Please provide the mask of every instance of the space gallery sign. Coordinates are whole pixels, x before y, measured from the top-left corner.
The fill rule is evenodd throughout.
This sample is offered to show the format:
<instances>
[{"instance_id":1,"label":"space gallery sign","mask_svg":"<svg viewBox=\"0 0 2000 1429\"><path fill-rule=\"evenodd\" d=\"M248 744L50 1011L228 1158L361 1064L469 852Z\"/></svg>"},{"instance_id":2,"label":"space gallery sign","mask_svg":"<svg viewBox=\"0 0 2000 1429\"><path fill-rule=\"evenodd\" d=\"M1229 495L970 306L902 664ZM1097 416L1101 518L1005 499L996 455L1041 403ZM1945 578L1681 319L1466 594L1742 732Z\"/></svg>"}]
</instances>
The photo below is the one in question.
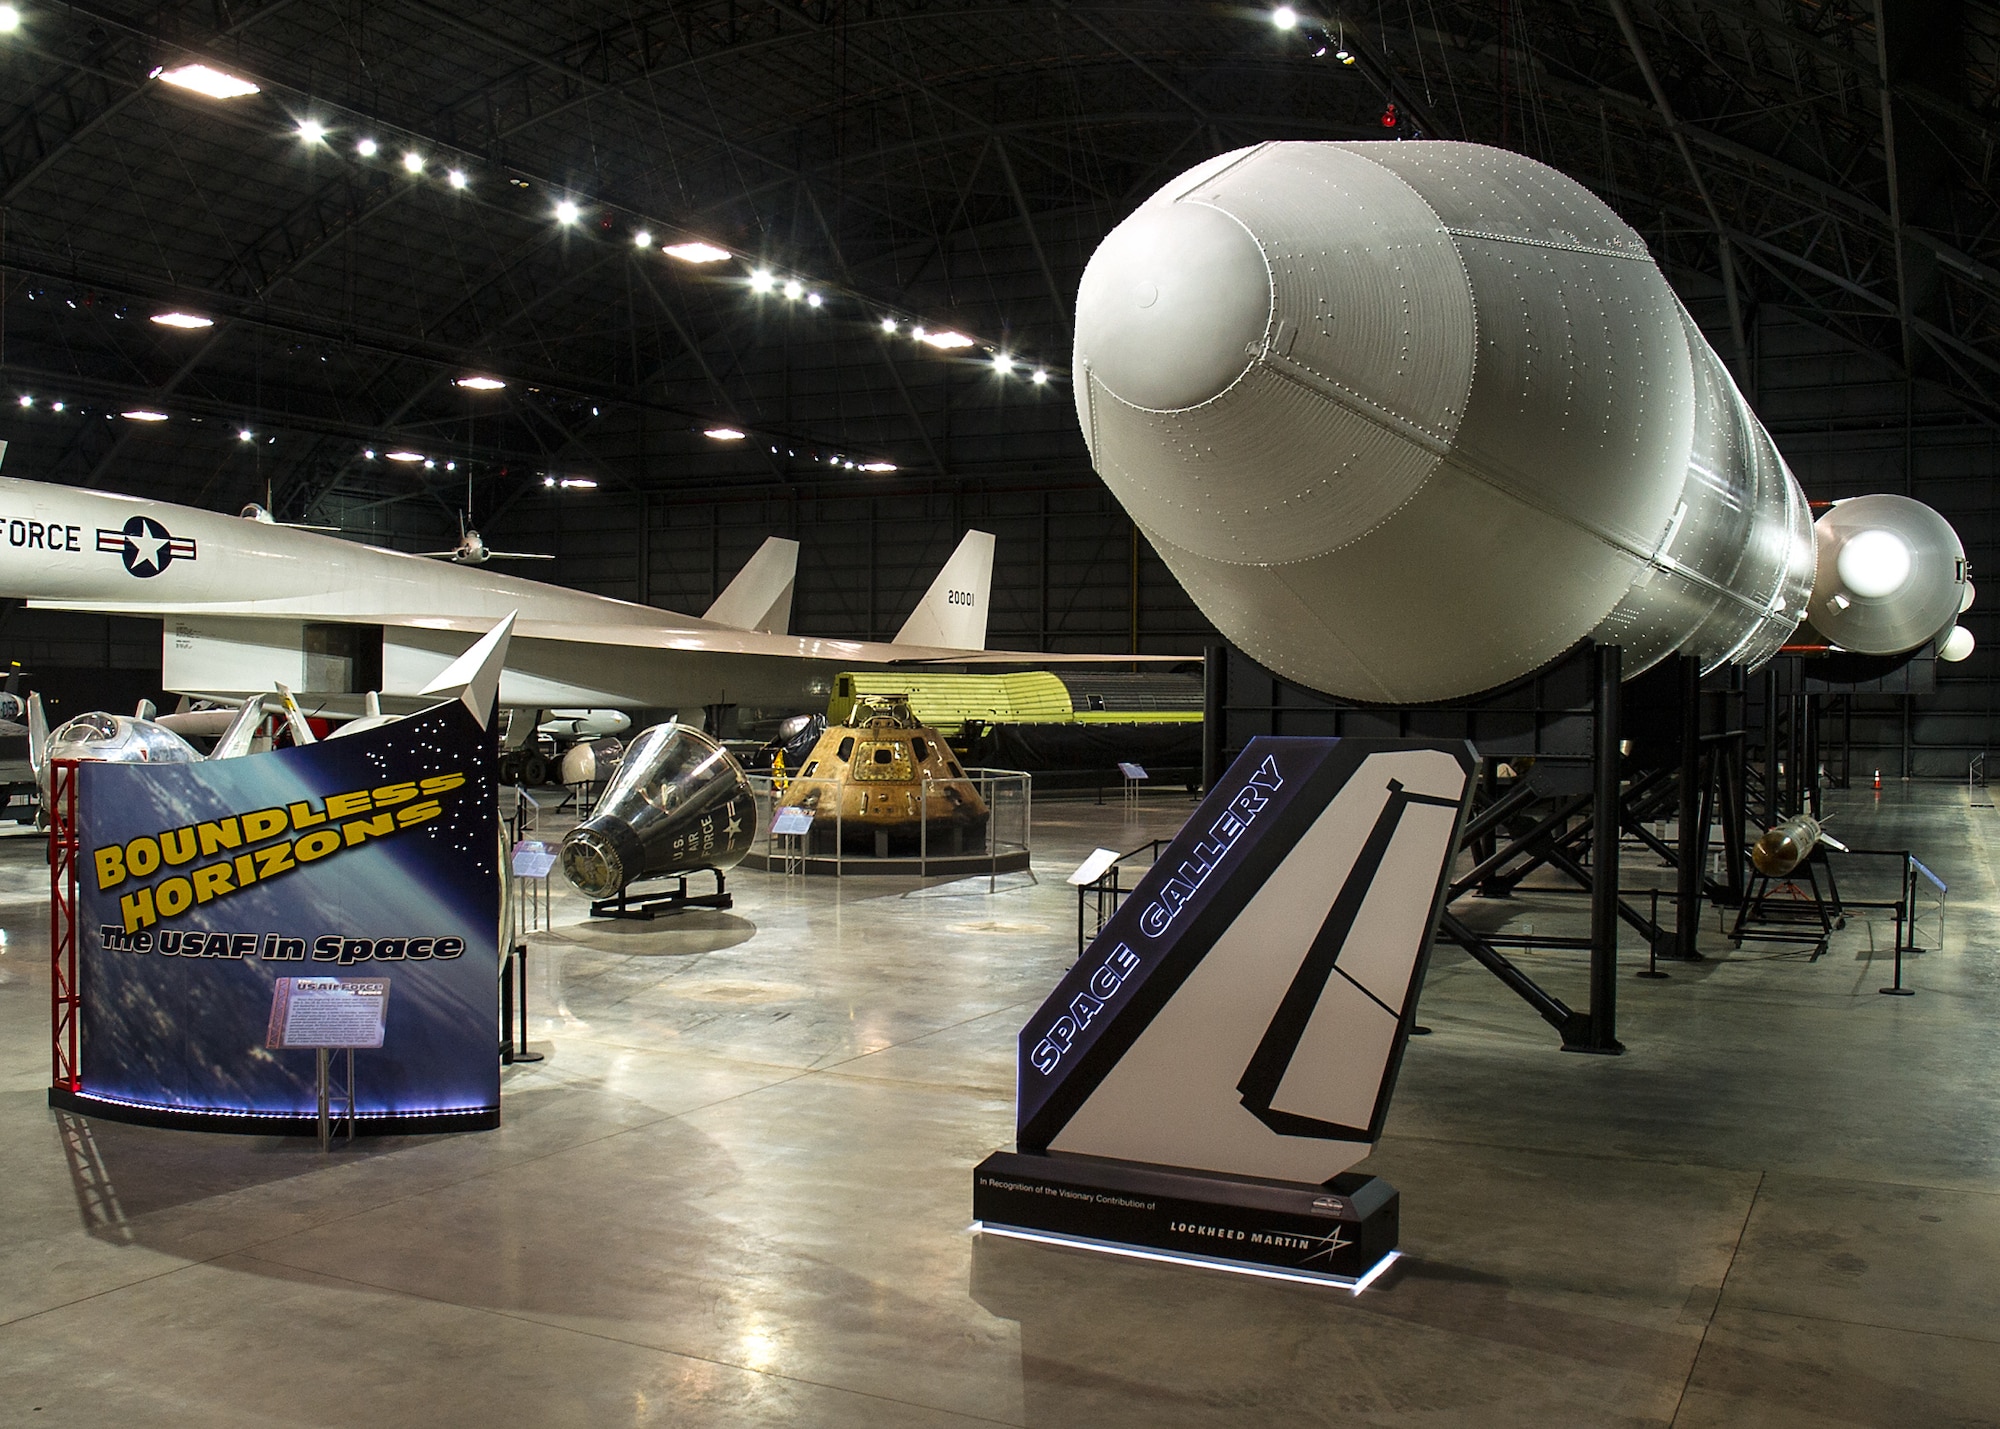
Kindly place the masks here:
<instances>
[{"instance_id":1,"label":"space gallery sign","mask_svg":"<svg viewBox=\"0 0 2000 1429\"><path fill-rule=\"evenodd\" d=\"M179 765L85 764L79 770L79 950L84 1044L80 1101L199 1125L262 1129L315 1117L317 1090L313 1056L265 1046L277 979L344 969L394 975L396 994L382 1046L357 1057L357 1093L362 1127L403 1130L495 1124L498 1110L497 1022L499 837L489 738L461 702L455 701L351 737L234 759Z\"/></svg>"}]
</instances>

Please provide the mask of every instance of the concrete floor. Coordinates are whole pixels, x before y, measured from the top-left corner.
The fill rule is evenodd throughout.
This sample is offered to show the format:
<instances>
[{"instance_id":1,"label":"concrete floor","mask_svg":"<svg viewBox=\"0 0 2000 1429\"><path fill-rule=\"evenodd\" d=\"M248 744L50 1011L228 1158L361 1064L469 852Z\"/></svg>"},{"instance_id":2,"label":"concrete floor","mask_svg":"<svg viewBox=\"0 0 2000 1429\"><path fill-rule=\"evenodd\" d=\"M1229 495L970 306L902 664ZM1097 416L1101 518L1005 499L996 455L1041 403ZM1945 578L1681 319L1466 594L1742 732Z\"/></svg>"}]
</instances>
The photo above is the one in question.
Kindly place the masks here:
<instances>
[{"instance_id":1,"label":"concrete floor","mask_svg":"<svg viewBox=\"0 0 2000 1429\"><path fill-rule=\"evenodd\" d=\"M1153 796L1140 815L1051 799L1038 805L1038 881L808 885L745 874L736 910L663 925L580 925L570 898L534 954L535 1045L548 1060L508 1071L499 1131L372 1142L323 1158L309 1141L146 1130L48 1111L46 909L40 851L30 839L0 844L0 1425L746 1424L1958 1426L2000 1424L2000 972L1993 952L2000 897L1990 845L2000 813L1947 786L1834 796L1849 843L1916 848L1953 886L1944 947L1912 961L1913 999L1886 998L1888 925L1853 922L1818 963L1774 944L1731 953L1708 916L1709 963L1620 984L1624 1058L1561 1055L1549 1030L1485 972L1450 950L1435 962L1387 1136L1370 1165L1402 1188L1405 1260L1364 1297L971 1236L970 1168L1011 1138L1013 1034L1073 954L1075 903L1061 876L1098 842L1126 847L1175 828L1189 801ZM1574 931L1578 900L1532 895L1474 908L1481 923ZM1581 1000L1580 955L1522 957L1557 992ZM1630 845L1627 882L1659 876Z\"/></svg>"}]
</instances>

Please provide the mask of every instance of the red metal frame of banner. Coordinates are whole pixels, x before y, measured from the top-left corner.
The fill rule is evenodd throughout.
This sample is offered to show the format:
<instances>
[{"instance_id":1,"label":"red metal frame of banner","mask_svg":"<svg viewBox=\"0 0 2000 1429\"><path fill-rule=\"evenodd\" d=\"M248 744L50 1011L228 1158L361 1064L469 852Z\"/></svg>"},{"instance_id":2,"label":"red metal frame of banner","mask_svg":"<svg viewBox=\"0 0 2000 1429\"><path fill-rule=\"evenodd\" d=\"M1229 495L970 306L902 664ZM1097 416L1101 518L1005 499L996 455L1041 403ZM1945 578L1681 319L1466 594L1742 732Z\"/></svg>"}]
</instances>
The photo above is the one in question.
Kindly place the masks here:
<instances>
[{"instance_id":1,"label":"red metal frame of banner","mask_svg":"<svg viewBox=\"0 0 2000 1429\"><path fill-rule=\"evenodd\" d=\"M76 825L78 760L55 760L50 763L46 816L49 830L49 861L51 885L52 1087L72 1093L80 1092L79 1026L82 996L78 975L77 919L79 838Z\"/></svg>"}]
</instances>

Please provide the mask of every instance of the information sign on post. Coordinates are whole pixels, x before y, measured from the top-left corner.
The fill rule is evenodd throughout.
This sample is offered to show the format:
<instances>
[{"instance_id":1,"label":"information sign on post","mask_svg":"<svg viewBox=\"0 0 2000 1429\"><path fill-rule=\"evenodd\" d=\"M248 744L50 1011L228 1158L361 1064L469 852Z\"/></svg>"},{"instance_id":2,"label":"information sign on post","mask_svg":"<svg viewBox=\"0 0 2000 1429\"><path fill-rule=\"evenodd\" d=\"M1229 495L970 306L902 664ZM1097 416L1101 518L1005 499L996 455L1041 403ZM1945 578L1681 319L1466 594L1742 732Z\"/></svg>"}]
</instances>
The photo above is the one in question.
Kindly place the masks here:
<instances>
[{"instance_id":1,"label":"information sign on post","mask_svg":"<svg viewBox=\"0 0 2000 1429\"><path fill-rule=\"evenodd\" d=\"M390 984L388 979L343 979L327 977L281 977L276 979L267 1047L278 1049L337 1049L378 1048L383 1046Z\"/></svg>"},{"instance_id":2,"label":"information sign on post","mask_svg":"<svg viewBox=\"0 0 2000 1429\"><path fill-rule=\"evenodd\" d=\"M345 1086L341 1099L348 1124L347 1137L352 1140L355 1122L354 1049L383 1047L390 985L389 979L343 979L332 977L282 977L276 978L266 1047L277 1049L312 1049L316 1052L317 1116L321 1151L330 1150L332 1132L330 1050L345 1052Z\"/></svg>"},{"instance_id":3,"label":"information sign on post","mask_svg":"<svg viewBox=\"0 0 2000 1429\"><path fill-rule=\"evenodd\" d=\"M772 834L783 836L801 836L810 833L813 820L812 813L802 808L794 806L779 809L773 823Z\"/></svg>"},{"instance_id":4,"label":"information sign on post","mask_svg":"<svg viewBox=\"0 0 2000 1429\"><path fill-rule=\"evenodd\" d=\"M516 877L539 879L548 879L559 858L559 846L541 840L521 840L512 847L512 871Z\"/></svg>"}]
</instances>

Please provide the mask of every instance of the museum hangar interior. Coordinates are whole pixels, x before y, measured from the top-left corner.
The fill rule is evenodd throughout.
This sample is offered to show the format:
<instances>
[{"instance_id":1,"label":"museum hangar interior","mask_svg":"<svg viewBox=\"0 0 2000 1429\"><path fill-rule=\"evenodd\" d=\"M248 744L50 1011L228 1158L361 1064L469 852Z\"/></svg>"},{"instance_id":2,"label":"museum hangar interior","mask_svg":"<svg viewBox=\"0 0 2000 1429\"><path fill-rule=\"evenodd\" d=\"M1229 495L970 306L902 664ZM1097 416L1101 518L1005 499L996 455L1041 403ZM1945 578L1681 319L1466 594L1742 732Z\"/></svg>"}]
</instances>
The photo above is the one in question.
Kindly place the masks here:
<instances>
[{"instance_id":1,"label":"museum hangar interior","mask_svg":"<svg viewBox=\"0 0 2000 1429\"><path fill-rule=\"evenodd\" d=\"M1974 587L1999 552L1999 9L1961 0L1566 0L1269 6L1152 0L673 0L612 6L16 0L0 16L0 1072L0 1423L423 1423L1961 1425L2000 1423L2000 1061L1993 1049L2000 634Z\"/></svg>"}]
</instances>

